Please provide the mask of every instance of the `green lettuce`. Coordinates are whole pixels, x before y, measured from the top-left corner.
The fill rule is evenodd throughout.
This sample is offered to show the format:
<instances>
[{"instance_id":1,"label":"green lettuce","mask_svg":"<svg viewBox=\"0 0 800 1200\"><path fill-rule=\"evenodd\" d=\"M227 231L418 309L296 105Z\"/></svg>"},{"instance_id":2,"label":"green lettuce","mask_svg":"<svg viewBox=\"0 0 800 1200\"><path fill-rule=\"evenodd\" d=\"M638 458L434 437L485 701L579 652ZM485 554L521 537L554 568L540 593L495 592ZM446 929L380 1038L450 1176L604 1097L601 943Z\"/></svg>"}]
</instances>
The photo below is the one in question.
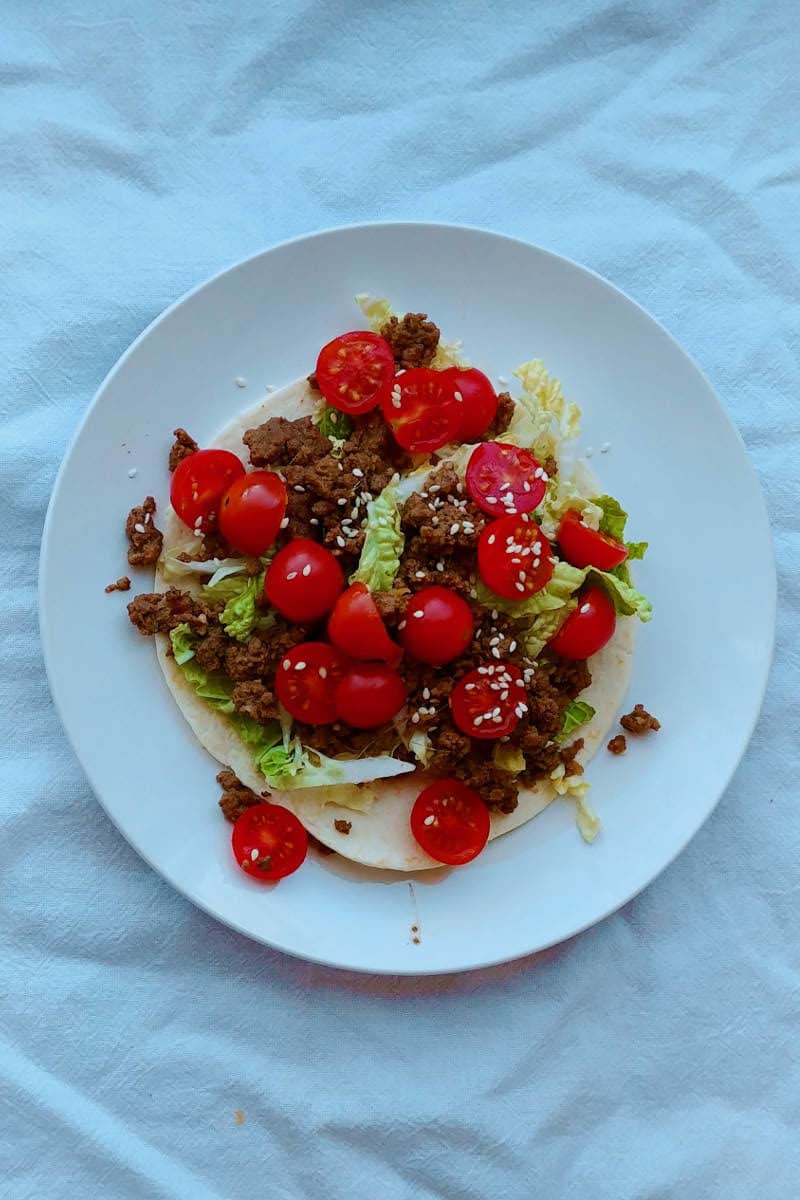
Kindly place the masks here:
<instances>
[{"instance_id":1,"label":"green lettuce","mask_svg":"<svg viewBox=\"0 0 800 1200\"><path fill-rule=\"evenodd\" d=\"M405 542L401 527L397 488L394 482L386 487L377 498L368 504L365 537L357 569L350 578L350 583L363 582L371 591L384 591L390 589L398 572Z\"/></svg>"},{"instance_id":2,"label":"green lettuce","mask_svg":"<svg viewBox=\"0 0 800 1200\"><path fill-rule=\"evenodd\" d=\"M595 708L586 701L574 700L566 708L563 715L562 726L557 740L565 740L576 730L592 719L596 712Z\"/></svg>"},{"instance_id":3,"label":"green lettuce","mask_svg":"<svg viewBox=\"0 0 800 1200\"><path fill-rule=\"evenodd\" d=\"M577 603L573 598L562 608L542 613L534 619L531 625L521 634L526 653L530 659L534 659L540 654L544 647L557 633L566 619L577 608Z\"/></svg>"},{"instance_id":4,"label":"green lettuce","mask_svg":"<svg viewBox=\"0 0 800 1200\"><path fill-rule=\"evenodd\" d=\"M175 662L179 665L183 665L194 657L197 636L191 629L188 623L181 623L170 631L170 636Z\"/></svg>"},{"instance_id":5,"label":"green lettuce","mask_svg":"<svg viewBox=\"0 0 800 1200\"><path fill-rule=\"evenodd\" d=\"M493 754L493 763L498 769L511 774L518 774L525 769L525 758L520 748L498 742L494 747Z\"/></svg>"},{"instance_id":6,"label":"green lettuce","mask_svg":"<svg viewBox=\"0 0 800 1200\"><path fill-rule=\"evenodd\" d=\"M229 637L241 642L247 641L258 624L261 629L272 623L271 615L263 614L258 605L258 600L263 592L265 573L261 572L258 576L238 577L229 577L221 582L214 591L228 583L238 584L238 591L230 596L220 617L221 623Z\"/></svg>"},{"instance_id":7,"label":"green lettuce","mask_svg":"<svg viewBox=\"0 0 800 1200\"><path fill-rule=\"evenodd\" d=\"M330 405L326 405L316 419L316 423L321 433L332 440L340 441L349 437L354 428L353 422L347 414Z\"/></svg>"},{"instance_id":8,"label":"green lettuce","mask_svg":"<svg viewBox=\"0 0 800 1200\"><path fill-rule=\"evenodd\" d=\"M599 526L600 531L619 541L623 540L628 515L615 498L608 495L602 495L593 499L593 503L601 509L601 516Z\"/></svg>"},{"instance_id":9,"label":"green lettuce","mask_svg":"<svg viewBox=\"0 0 800 1200\"><path fill-rule=\"evenodd\" d=\"M575 591L581 586L585 578L585 569L576 568L564 561L556 560L552 576L546 586L529 598L516 601L497 596L479 579L476 585L478 601L486 608L501 611L510 616L519 619L562 608L566 605Z\"/></svg>"},{"instance_id":10,"label":"green lettuce","mask_svg":"<svg viewBox=\"0 0 800 1200\"><path fill-rule=\"evenodd\" d=\"M629 582L618 574L619 568L611 572L602 572L595 568L588 568L586 574L604 587L612 602L617 613L626 616L636 616L643 622L647 622L653 617L652 603Z\"/></svg>"},{"instance_id":11,"label":"green lettuce","mask_svg":"<svg viewBox=\"0 0 800 1200\"><path fill-rule=\"evenodd\" d=\"M234 714L234 707L231 699L234 683L222 673L207 672L198 666L195 660L189 660L182 664L183 673L200 698L206 701L212 707L226 714Z\"/></svg>"},{"instance_id":12,"label":"green lettuce","mask_svg":"<svg viewBox=\"0 0 800 1200\"><path fill-rule=\"evenodd\" d=\"M545 496L536 514L536 519L546 536L552 540L556 538L559 526L563 517L568 510L574 510L580 513L582 520L589 528L598 529L602 515L602 511L595 501L585 498L571 479L558 476L548 482Z\"/></svg>"},{"instance_id":13,"label":"green lettuce","mask_svg":"<svg viewBox=\"0 0 800 1200\"><path fill-rule=\"evenodd\" d=\"M365 293L357 294L355 299L370 327L375 332L380 333L383 327L392 316L400 317L386 298L377 298ZM464 366L469 365L461 354L461 344L458 340L450 342L440 339L432 364L432 368L441 370L455 365Z\"/></svg>"}]
</instances>

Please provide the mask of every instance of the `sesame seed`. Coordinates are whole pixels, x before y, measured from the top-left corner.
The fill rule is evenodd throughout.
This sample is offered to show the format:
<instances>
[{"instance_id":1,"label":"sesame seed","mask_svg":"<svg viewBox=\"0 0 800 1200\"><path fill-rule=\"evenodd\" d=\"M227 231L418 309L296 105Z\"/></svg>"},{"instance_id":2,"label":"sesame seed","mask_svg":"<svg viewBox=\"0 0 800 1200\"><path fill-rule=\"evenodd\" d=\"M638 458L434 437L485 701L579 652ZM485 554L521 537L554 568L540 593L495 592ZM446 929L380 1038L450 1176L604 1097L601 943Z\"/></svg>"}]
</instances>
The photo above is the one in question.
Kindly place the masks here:
<instances>
[{"instance_id":1,"label":"sesame seed","mask_svg":"<svg viewBox=\"0 0 800 1200\"><path fill-rule=\"evenodd\" d=\"M401 406L401 402L399 394L395 394L393 391L391 399L392 406L398 410Z\"/></svg>"},{"instance_id":2,"label":"sesame seed","mask_svg":"<svg viewBox=\"0 0 800 1200\"><path fill-rule=\"evenodd\" d=\"M436 569L441 572L444 571L444 564L443 560L439 560L436 564Z\"/></svg>"},{"instance_id":3,"label":"sesame seed","mask_svg":"<svg viewBox=\"0 0 800 1200\"><path fill-rule=\"evenodd\" d=\"M430 699L430 689L427 687L425 687L422 692L423 699Z\"/></svg>"},{"instance_id":4,"label":"sesame seed","mask_svg":"<svg viewBox=\"0 0 800 1200\"><path fill-rule=\"evenodd\" d=\"M592 457L594 452L593 447L589 446L584 452L584 455L587 459Z\"/></svg>"},{"instance_id":5,"label":"sesame seed","mask_svg":"<svg viewBox=\"0 0 800 1200\"><path fill-rule=\"evenodd\" d=\"M317 518L311 518L309 523L315 526L319 525L319 519Z\"/></svg>"},{"instance_id":6,"label":"sesame seed","mask_svg":"<svg viewBox=\"0 0 800 1200\"><path fill-rule=\"evenodd\" d=\"M485 498L486 503L493 504L497 504L498 502L497 497L487 495Z\"/></svg>"},{"instance_id":7,"label":"sesame seed","mask_svg":"<svg viewBox=\"0 0 800 1200\"><path fill-rule=\"evenodd\" d=\"M542 479L545 483L549 482L549 478L550 478L546 471L542 471Z\"/></svg>"},{"instance_id":8,"label":"sesame seed","mask_svg":"<svg viewBox=\"0 0 800 1200\"><path fill-rule=\"evenodd\" d=\"M524 593L525 589L524 585L522 583L518 582L515 585L516 590L522 593Z\"/></svg>"},{"instance_id":9,"label":"sesame seed","mask_svg":"<svg viewBox=\"0 0 800 1200\"><path fill-rule=\"evenodd\" d=\"M420 720L420 716L419 712L415 712L411 717L411 723L418 724Z\"/></svg>"},{"instance_id":10,"label":"sesame seed","mask_svg":"<svg viewBox=\"0 0 800 1200\"><path fill-rule=\"evenodd\" d=\"M522 582L524 582L526 578L526 574L524 570L520 570L518 573L518 579Z\"/></svg>"},{"instance_id":11,"label":"sesame seed","mask_svg":"<svg viewBox=\"0 0 800 1200\"><path fill-rule=\"evenodd\" d=\"M420 609L413 611L412 616L415 618L423 618L424 614L423 610Z\"/></svg>"},{"instance_id":12,"label":"sesame seed","mask_svg":"<svg viewBox=\"0 0 800 1200\"><path fill-rule=\"evenodd\" d=\"M591 607L589 603L584 603L580 608L580 612L584 614L589 612Z\"/></svg>"},{"instance_id":13,"label":"sesame seed","mask_svg":"<svg viewBox=\"0 0 800 1200\"><path fill-rule=\"evenodd\" d=\"M306 577L310 576L311 572L311 564L306 564L302 570L302 576Z\"/></svg>"},{"instance_id":14,"label":"sesame seed","mask_svg":"<svg viewBox=\"0 0 800 1200\"><path fill-rule=\"evenodd\" d=\"M301 671L305 669L307 665L305 661L300 661L295 664L295 671Z\"/></svg>"},{"instance_id":15,"label":"sesame seed","mask_svg":"<svg viewBox=\"0 0 800 1200\"><path fill-rule=\"evenodd\" d=\"M235 378L234 382L238 388L244 388L247 386L247 382L245 378L239 376Z\"/></svg>"},{"instance_id":16,"label":"sesame seed","mask_svg":"<svg viewBox=\"0 0 800 1200\"><path fill-rule=\"evenodd\" d=\"M297 493L304 493L306 489L301 484L294 485L294 491Z\"/></svg>"},{"instance_id":17,"label":"sesame seed","mask_svg":"<svg viewBox=\"0 0 800 1200\"><path fill-rule=\"evenodd\" d=\"M508 652L513 653L517 647L517 640L513 640L509 643Z\"/></svg>"},{"instance_id":18,"label":"sesame seed","mask_svg":"<svg viewBox=\"0 0 800 1200\"><path fill-rule=\"evenodd\" d=\"M336 539L336 543L340 548L344 548L346 544L345 539L341 535L337 535Z\"/></svg>"},{"instance_id":19,"label":"sesame seed","mask_svg":"<svg viewBox=\"0 0 800 1200\"><path fill-rule=\"evenodd\" d=\"M495 646L499 644L501 640L499 636L494 636L490 641L490 646Z\"/></svg>"},{"instance_id":20,"label":"sesame seed","mask_svg":"<svg viewBox=\"0 0 800 1200\"><path fill-rule=\"evenodd\" d=\"M500 486L499 490L501 493L510 490L511 485L509 482L505 482Z\"/></svg>"},{"instance_id":21,"label":"sesame seed","mask_svg":"<svg viewBox=\"0 0 800 1200\"><path fill-rule=\"evenodd\" d=\"M291 659L285 658L282 663L283 670L289 670L291 667Z\"/></svg>"},{"instance_id":22,"label":"sesame seed","mask_svg":"<svg viewBox=\"0 0 800 1200\"><path fill-rule=\"evenodd\" d=\"M398 628L399 630L403 630L406 626L406 621L404 620L398 624Z\"/></svg>"},{"instance_id":23,"label":"sesame seed","mask_svg":"<svg viewBox=\"0 0 800 1200\"><path fill-rule=\"evenodd\" d=\"M537 557L533 559L532 567L535 569L539 567L541 561L539 557Z\"/></svg>"},{"instance_id":24,"label":"sesame seed","mask_svg":"<svg viewBox=\"0 0 800 1200\"><path fill-rule=\"evenodd\" d=\"M284 517L280 523L280 529L284 529L288 527L289 521L289 517Z\"/></svg>"},{"instance_id":25,"label":"sesame seed","mask_svg":"<svg viewBox=\"0 0 800 1200\"><path fill-rule=\"evenodd\" d=\"M251 849L250 855L251 861L255 861L258 859L260 852L257 846Z\"/></svg>"},{"instance_id":26,"label":"sesame seed","mask_svg":"<svg viewBox=\"0 0 800 1200\"><path fill-rule=\"evenodd\" d=\"M463 395L459 390L455 390L453 394L454 398L457 402L463 402Z\"/></svg>"},{"instance_id":27,"label":"sesame seed","mask_svg":"<svg viewBox=\"0 0 800 1200\"><path fill-rule=\"evenodd\" d=\"M327 669L324 667L318 667L318 673L321 679L327 679Z\"/></svg>"},{"instance_id":28,"label":"sesame seed","mask_svg":"<svg viewBox=\"0 0 800 1200\"><path fill-rule=\"evenodd\" d=\"M500 697L501 701L507 701L509 696L508 689L505 689L501 692Z\"/></svg>"},{"instance_id":29,"label":"sesame seed","mask_svg":"<svg viewBox=\"0 0 800 1200\"><path fill-rule=\"evenodd\" d=\"M601 454L605 454L610 450L611 446L611 442L606 442L601 445L600 450Z\"/></svg>"},{"instance_id":30,"label":"sesame seed","mask_svg":"<svg viewBox=\"0 0 800 1200\"><path fill-rule=\"evenodd\" d=\"M337 501L337 506L344 506L348 503L348 499L345 497L340 497Z\"/></svg>"},{"instance_id":31,"label":"sesame seed","mask_svg":"<svg viewBox=\"0 0 800 1200\"><path fill-rule=\"evenodd\" d=\"M482 724L484 718L480 714L474 718L473 725L477 727Z\"/></svg>"},{"instance_id":32,"label":"sesame seed","mask_svg":"<svg viewBox=\"0 0 800 1200\"><path fill-rule=\"evenodd\" d=\"M465 684L465 690L469 691L474 690L475 690L476 685L473 683L467 683L469 684Z\"/></svg>"},{"instance_id":33,"label":"sesame seed","mask_svg":"<svg viewBox=\"0 0 800 1200\"><path fill-rule=\"evenodd\" d=\"M297 576L297 571L293 571L288 573L286 577L288 581L289 580L294 580Z\"/></svg>"},{"instance_id":34,"label":"sesame seed","mask_svg":"<svg viewBox=\"0 0 800 1200\"><path fill-rule=\"evenodd\" d=\"M359 511L357 505L351 509L350 519L353 520L357 519L359 515Z\"/></svg>"},{"instance_id":35,"label":"sesame seed","mask_svg":"<svg viewBox=\"0 0 800 1200\"><path fill-rule=\"evenodd\" d=\"M355 477L359 478L363 478L364 472L360 468L356 467L357 468L353 468L352 473Z\"/></svg>"},{"instance_id":36,"label":"sesame seed","mask_svg":"<svg viewBox=\"0 0 800 1200\"><path fill-rule=\"evenodd\" d=\"M429 826L435 822L435 818L434 814L430 814L424 818L423 823L424 825Z\"/></svg>"},{"instance_id":37,"label":"sesame seed","mask_svg":"<svg viewBox=\"0 0 800 1200\"><path fill-rule=\"evenodd\" d=\"M534 473L534 479L541 479L544 473L543 468L537 467Z\"/></svg>"},{"instance_id":38,"label":"sesame seed","mask_svg":"<svg viewBox=\"0 0 800 1200\"><path fill-rule=\"evenodd\" d=\"M415 573L415 578L418 579L422 579L426 576L424 571L418 571L416 572Z\"/></svg>"},{"instance_id":39,"label":"sesame seed","mask_svg":"<svg viewBox=\"0 0 800 1200\"><path fill-rule=\"evenodd\" d=\"M145 526L141 523L137 522L134 526L135 531L141 534L145 533Z\"/></svg>"},{"instance_id":40,"label":"sesame seed","mask_svg":"<svg viewBox=\"0 0 800 1200\"><path fill-rule=\"evenodd\" d=\"M437 516L433 516L431 520L431 525L434 526L438 526L439 522L439 518Z\"/></svg>"},{"instance_id":41,"label":"sesame seed","mask_svg":"<svg viewBox=\"0 0 800 1200\"><path fill-rule=\"evenodd\" d=\"M138 471L136 467L131 467L127 473L129 478L133 479L137 475Z\"/></svg>"},{"instance_id":42,"label":"sesame seed","mask_svg":"<svg viewBox=\"0 0 800 1200\"><path fill-rule=\"evenodd\" d=\"M460 525L458 522L454 522L451 526L449 531L449 535L452 536L456 535L460 529Z\"/></svg>"},{"instance_id":43,"label":"sesame seed","mask_svg":"<svg viewBox=\"0 0 800 1200\"><path fill-rule=\"evenodd\" d=\"M516 686L524 688L524 683L522 679L518 679L514 681Z\"/></svg>"}]
</instances>

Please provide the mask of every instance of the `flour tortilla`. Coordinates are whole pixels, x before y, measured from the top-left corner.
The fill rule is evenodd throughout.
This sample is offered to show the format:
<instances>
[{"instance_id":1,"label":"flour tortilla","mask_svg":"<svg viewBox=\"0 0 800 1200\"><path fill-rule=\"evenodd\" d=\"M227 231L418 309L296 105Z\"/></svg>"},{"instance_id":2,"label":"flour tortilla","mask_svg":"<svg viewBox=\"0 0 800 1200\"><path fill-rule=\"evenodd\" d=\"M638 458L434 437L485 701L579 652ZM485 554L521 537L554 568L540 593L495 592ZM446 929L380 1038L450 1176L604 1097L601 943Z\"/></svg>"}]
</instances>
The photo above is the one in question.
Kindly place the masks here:
<instances>
[{"instance_id":1,"label":"flour tortilla","mask_svg":"<svg viewBox=\"0 0 800 1200\"><path fill-rule=\"evenodd\" d=\"M420 771L392 779L375 781L359 789L373 799L368 811L355 811L330 801L337 789L313 788L282 791L270 789L273 801L293 811L312 835L347 858L371 867L412 872L441 866L422 851L410 833L409 817L412 805L426 781ZM223 714L216 711L200 699L173 658L168 656L169 638L159 634L157 641L158 658L168 685L182 713L200 742L220 763L231 768L242 782L260 794L266 790L266 782L254 765L250 751L244 746ZM585 765L606 738L628 685L632 661L635 623L633 618L618 619L615 635L607 646L590 660L592 684L581 696L596 709L594 719L578 731L585 743L577 758ZM243 432L277 415L292 420L313 413L316 402L307 381L303 378L272 394L229 424L208 444L233 451L247 464L247 450L242 441ZM491 840L534 818L557 796L549 781L520 791L518 806L512 814L491 814ZM187 543L187 531L170 508L164 521L164 551L156 570L155 589L162 592L174 584L163 575L163 557L179 552ZM598 493L590 473L584 469L578 482L588 496ZM191 574L179 582L184 589L198 591L203 581ZM337 833L333 823L338 819L350 822L350 834Z\"/></svg>"}]
</instances>

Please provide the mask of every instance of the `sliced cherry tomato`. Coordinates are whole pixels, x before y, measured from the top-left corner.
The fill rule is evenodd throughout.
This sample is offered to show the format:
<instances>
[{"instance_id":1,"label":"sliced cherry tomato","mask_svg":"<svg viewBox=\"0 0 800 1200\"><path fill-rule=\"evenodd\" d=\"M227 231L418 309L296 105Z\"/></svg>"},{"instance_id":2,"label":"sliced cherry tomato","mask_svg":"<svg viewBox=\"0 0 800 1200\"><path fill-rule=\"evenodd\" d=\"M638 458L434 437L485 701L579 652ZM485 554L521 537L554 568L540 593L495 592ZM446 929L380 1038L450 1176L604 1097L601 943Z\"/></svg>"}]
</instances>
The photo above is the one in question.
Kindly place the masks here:
<instances>
[{"instance_id":1,"label":"sliced cherry tomato","mask_svg":"<svg viewBox=\"0 0 800 1200\"><path fill-rule=\"evenodd\" d=\"M376 727L390 721L404 705L407 695L406 685L396 670L384 663L372 662L353 664L337 687L335 694L335 705L338 717L352 727L364 729Z\"/></svg>"},{"instance_id":2,"label":"sliced cherry tomato","mask_svg":"<svg viewBox=\"0 0 800 1200\"><path fill-rule=\"evenodd\" d=\"M483 511L497 517L503 514L529 513L538 506L546 493L547 474L530 451L508 443L486 442L477 446L470 457L466 473L467 488L472 498Z\"/></svg>"},{"instance_id":3,"label":"sliced cherry tomato","mask_svg":"<svg viewBox=\"0 0 800 1200\"><path fill-rule=\"evenodd\" d=\"M446 373L428 368L414 368L397 375L389 392L382 402L384 416L400 446L413 453L430 453L457 438L461 420L461 405L455 398L455 386Z\"/></svg>"},{"instance_id":4,"label":"sliced cherry tomato","mask_svg":"<svg viewBox=\"0 0 800 1200\"><path fill-rule=\"evenodd\" d=\"M344 578L338 561L332 553L318 543L306 538L296 538L276 554L265 575L264 594L268 601L289 620L300 623L310 623L320 619L330 612L344 587Z\"/></svg>"},{"instance_id":5,"label":"sliced cherry tomato","mask_svg":"<svg viewBox=\"0 0 800 1200\"><path fill-rule=\"evenodd\" d=\"M579 594L578 605L548 644L551 649L565 659L586 659L599 651L613 636L616 623L616 613L612 602L603 588L595 584Z\"/></svg>"},{"instance_id":6,"label":"sliced cherry tomato","mask_svg":"<svg viewBox=\"0 0 800 1200\"><path fill-rule=\"evenodd\" d=\"M480 575L486 586L501 597L518 601L527 599L545 586L553 574L554 565L547 539L535 523L522 515L504 517L487 525L481 534L478 545L478 562Z\"/></svg>"},{"instance_id":7,"label":"sliced cherry tomato","mask_svg":"<svg viewBox=\"0 0 800 1200\"><path fill-rule=\"evenodd\" d=\"M275 677L275 690L277 697L293 718L314 725L332 724L337 718L334 696L338 684L344 678L347 668L346 658L333 647L323 642L305 642L289 650L279 664Z\"/></svg>"},{"instance_id":8,"label":"sliced cherry tomato","mask_svg":"<svg viewBox=\"0 0 800 1200\"><path fill-rule=\"evenodd\" d=\"M170 494L171 504L180 519L188 526L194 529L206 530L209 526L209 519L216 511L222 497L233 481L245 475L245 469L239 458L230 451L215 449L199 450L185 458L178 464L172 476Z\"/></svg>"},{"instance_id":9,"label":"sliced cherry tomato","mask_svg":"<svg viewBox=\"0 0 800 1200\"><path fill-rule=\"evenodd\" d=\"M267 471L255 471L242 476L233 482L222 498L219 508L218 520L221 533L228 543L243 553L251 555L260 555L271 546L277 535L286 510L287 495L284 483L276 473Z\"/></svg>"},{"instance_id":10,"label":"sliced cherry tomato","mask_svg":"<svg viewBox=\"0 0 800 1200\"><path fill-rule=\"evenodd\" d=\"M378 406L390 391L395 371L393 352L387 341L378 334L368 331L353 331L339 336L324 346L319 354L316 367L317 384L329 404L341 411L351 414L365 413Z\"/></svg>"},{"instance_id":11,"label":"sliced cherry tomato","mask_svg":"<svg viewBox=\"0 0 800 1200\"><path fill-rule=\"evenodd\" d=\"M248 808L236 819L232 834L232 850L237 863L252 878L265 882L276 881L289 875L299 868L307 855L308 839L306 830L296 816L286 808L273 803L261 803Z\"/></svg>"},{"instance_id":12,"label":"sliced cherry tomato","mask_svg":"<svg viewBox=\"0 0 800 1200\"><path fill-rule=\"evenodd\" d=\"M441 586L430 586L410 597L405 613L405 624L401 636L404 647L415 659L432 665L440 666L460 656L471 642L474 630L474 621L472 613L465 600L452 590Z\"/></svg>"},{"instance_id":13,"label":"sliced cherry tomato","mask_svg":"<svg viewBox=\"0 0 800 1200\"><path fill-rule=\"evenodd\" d=\"M580 513L575 510L568 510L563 517L559 527L557 538L564 558L576 567L594 566L603 571L609 571L623 562L627 556L627 550L624 544L604 533L590 529L583 523Z\"/></svg>"},{"instance_id":14,"label":"sliced cherry tomato","mask_svg":"<svg viewBox=\"0 0 800 1200\"><path fill-rule=\"evenodd\" d=\"M490 816L485 803L477 792L456 779L443 779L435 782L421 792L413 806L410 821L413 836L424 851L439 862L456 866L465 864L473 859L482 851L488 840L490 829Z\"/></svg>"},{"instance_id":15,"label":"sliced cherry tomato","mask_svg":"<svg viewBox=\"0 0 800 1200\"><path fill-rule=\"evenodd\" d=\"M484 434L495 418L498 406L498 397L488 377L476 368L451 367L442 372L453 383L456 399L461 405L461 421L456 440L466 443L473 442Z\"/></svg>"},{"instance_id":16,"label":"sliced cherry tomato","mask_svg":"<svg viewBox=\"0 0 800 1200\"><path fill-rule=\"evenodd\" d=\"M450 695L450 705L454 722L462 732L479 739L496 739L511 733L528 709L522 676L516 667L508 663L499 662L479 667L466 675L455 685Z\"/></svg>"},{"instance_id":17,"label":"sliced cherry tomato","mask_svg":"<svg viewBox=\"0 0 800 1200\"><path fill-rule=\"evenodd\" d=\"M398 661L400 656L400 649L391 639L368 588L362 583L354 583L337 599L328 623L328 635L336 647L353 658L365 660Z\"/></svg>"}]
</instances>

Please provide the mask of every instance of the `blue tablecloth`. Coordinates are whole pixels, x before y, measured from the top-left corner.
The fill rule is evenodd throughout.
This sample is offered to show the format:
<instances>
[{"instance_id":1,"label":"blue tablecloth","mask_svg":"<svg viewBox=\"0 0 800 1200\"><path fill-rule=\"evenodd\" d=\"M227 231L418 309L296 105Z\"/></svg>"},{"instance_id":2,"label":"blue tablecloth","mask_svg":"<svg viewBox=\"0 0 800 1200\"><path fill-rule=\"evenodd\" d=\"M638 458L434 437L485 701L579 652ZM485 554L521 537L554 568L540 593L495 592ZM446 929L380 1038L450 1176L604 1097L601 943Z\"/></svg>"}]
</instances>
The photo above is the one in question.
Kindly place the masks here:
<instances>
[{"instance_id":1,"label":"blue tablecloth","mask_svg":"<svg viewBox=\"0 0 800 1200\"><path fill-rule=\"evenodd\" d=\"M799 852L797 714L800 199L798 153L800 10L792 0L541 3L257 3L5 0L0 41L0 315L3 789L0 810L0 1194L19 1200L43 1196L220 1200L257 1197L639 1200L672 1197L781 1198L800 1195L797 884ZM97 807L56 719L43 673L36 628L37 547L52 481L68 441L100 380L135 335L177 295L225 265L282 238L327 225L392 217L471 222L514 234L575 257L610 277L659 317L708 373L742 432L768 496L782 577L782 612L773 680L753 743L717 812L675 865L641 896L599 927L537 958L470 976L414 981L350 976L292 961L233 934L190 906L138 859Z\"/></svg>"}]
</instances>

